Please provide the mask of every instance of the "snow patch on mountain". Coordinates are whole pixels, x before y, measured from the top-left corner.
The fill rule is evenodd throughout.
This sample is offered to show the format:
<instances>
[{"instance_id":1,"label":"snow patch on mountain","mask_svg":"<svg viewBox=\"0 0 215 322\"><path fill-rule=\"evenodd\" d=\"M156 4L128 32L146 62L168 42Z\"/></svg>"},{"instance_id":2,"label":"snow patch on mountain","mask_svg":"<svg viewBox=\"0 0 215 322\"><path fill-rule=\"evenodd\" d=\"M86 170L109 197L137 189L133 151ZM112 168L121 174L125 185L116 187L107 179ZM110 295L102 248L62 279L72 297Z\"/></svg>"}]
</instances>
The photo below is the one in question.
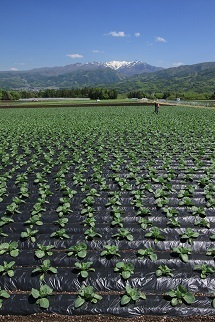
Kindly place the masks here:
<instances>
[{"instance_id":1,"label":"snow patch on mountain","mask_svg":"<svg viewBox=\"0 0 215 322\"><path fill-rule=\"evenodd\" d=\"M104 63L104 65L111 68L116 70L120 68L125 66L129 66L132 62L124 61L112 61Z\"/></svg>"}]
</instances>

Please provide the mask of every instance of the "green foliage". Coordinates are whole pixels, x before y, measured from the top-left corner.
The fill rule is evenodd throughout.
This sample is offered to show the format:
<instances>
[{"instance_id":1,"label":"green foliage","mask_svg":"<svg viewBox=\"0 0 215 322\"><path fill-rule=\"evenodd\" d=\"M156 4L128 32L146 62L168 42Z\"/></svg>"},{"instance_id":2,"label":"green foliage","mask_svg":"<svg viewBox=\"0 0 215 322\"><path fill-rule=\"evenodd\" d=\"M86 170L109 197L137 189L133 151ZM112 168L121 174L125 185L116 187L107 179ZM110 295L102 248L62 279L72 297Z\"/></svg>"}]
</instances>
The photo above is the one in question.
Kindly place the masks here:
<instances>
[{"instance_id":1,"label":"green foliage","mask_svg":"<svg viewBox=\"0 0 215 322\"><path fill-rule=\"evenodd\" d=\"M37 273L35 274L40 274L40 281L43 281L45 278L45 274L48 273L56 274L57 273L57 269L55 267L51 266L51 264L50 260L43 260L42 264L35 268L32 272L33 274Z\"/></svg>"},{"instance_id":2,"label":"green foliage","mask_svg":"<svg viewBox=\"0 0 215 322\"><path fill-rule=\"evenodd\" d=\"M215 271L215 267L213 267L207 264L203 264L201 265L196 265L194 266L194 270L200 271L200 277L203 279L208 278L206 277L210 274L213 274Z\"/></svg>"},{"instance_id":3,"label":"green foliage","mask_svg":"<svg viewBox=\"0 0 215 322\"><path fill-rule=\"evenodd\" d=\"M82 286L79 292L78 293L77 299L75 301L75 308L78 308L82 306L85 302L89 302L94 304L98 302L98 301L102 299L102 296L98 294L95 293L92 286Z\"/></svg>"},{"instance_id":4,"label":"green foliage","mask_svg":"<svg viewBox=\"0 0 215 322\"><path fill-rule=\"evenodd\" d=\"M79 271L78 275L79 275L83 278L87 278L88 276L88 272L91 271L95 271L95 269L90 266L94 263L92 262L76 262L75 264L75 268Z\"/></svg>"},{"instance_id":5,"label":"green foliage","mask_svg":"<svg viewBox=\"0 0 215 322\"><path fill-rule=\"evenodd\" d=\"M91 227L85 231L84 234L86 239L91 240L92 240L97 237L100 238L103 236L97 232L94 227Z\"/></svg>"},{"instance_id":6,"label":"green foliage","mask_svg":"<svg viewBox=\"0 0 215 322\"><path fill-rule=\"evenodd\" d=\"M191 248L189 247L185 248L187 247L180 246L179 247L175 247L172 249L173 253L177 254L182 261L186 263L188 262L188 255L191 254Z\"/></svg>"},{"instance_id":7,"label":"green foliage","mask_svg":"<svg viewBox=\"0 0 215 322\"><path fill-rule=\"evenodd\" d=\"M4 254L8 254L12 257L17 257L19 255L18 242L12 241L14 242L8 243L1 243L0 246L0 255Z\"/></svg>"},{"instance_id":8,"label":"green foliage","mask_svg":"<svg viewBox=\"0 0 215 322\"><path fill-rule=\"evenodd\" d=\"M36 234L37 236L38 230L34 229L33 231L31 228L27 228L26 231L21 233L21 237L24 239L30 239L31 242L35 242L36 240L36 236L35 238Z\"/></svg>"},{"instance_id":9,"label":"green foliage","mask_svg":"<svg viewBox=\"0 0 215 322\"><path fill-rule=\"evenodd\" d=\"M32 288L30 295L35 299L36 299L36 304L37 304L43 309L47 309L49 306L49 299L47 297L51 295L52 295L53 291L49 286L45 284L46 285L42 285L39 290Z\"/></svg>"},{"instance_id":10,"label":"green foliage","mask_svg":"<svg viewBox=\"0 0 215 322\"><path fill-rule=\"evenodd\" d=\"M118 246L112 245L107 244L109 245L104 245L104 249L100 254L100 256L116 256L120 257L120 254L118 253L119 249Z\"/></svg>"},{"instance_id":11,"label":"green foliage","mask_svg":"<svg viewBox=\"0 0 215 322\"><path fill-rule=\"evenodd\" d=\"M113 238L117 237L115 238L119 239L126 239L130 241L134 240L133 239L133 236L128 229L123 228L119 228L118 231L118 233L112 235Z\"/></svg>"},{"instance_id":12,"label":"green foliage","mask_svg":"<svg viewBox=\"0 0 215 322\"><path fill-rule=\"evenodd\" d=\"M143 258L147 257L151 260L153 261L157 260L157 256L153 249L151 248L148 248L144 249L139 249L137 252L138 257Z\"/></svg>"},{"instance_id":13,"label":"green foliage","mask_svg":"<svg viewBox=\"0 0 215 322\"><path fill-rule=\"evenodd\" d=\"M65 229L64 228L60 228L60 229L54 232L49 236L52 237L53 237L61 239L68 239L69 237L69 235L67 234Z\"/></svg>"},{"instance_id":14,"label":"green foliage","mask_svg":"<svg viewBox=\"0 0 215 322\"><path fill-rule=\"evenodd\" d=\"M186 228L184 232L181 235L181 239L183 242L187 242L186 241L190 244L192 243L193 239L193 238L197 238L199 235L199 233L195 231L191 228Z\"/></svg>"},{"instance_id":15,"label":"green foliage","mask_svg":"<svg viewBox=\"0 0 215 322\"><path fill-rule=\"evenodd\" d=\"M208 248L206 254L206 255L211 256L215 259L215 247L211 248Z\"/></svg>"},{"instance_id":16,"label":"green foliage","mask_svg":"<svg viewBox=\"0 0 215 322\"><path fill-rule=\"evenodd\" d=\"M168 276L173 277L173 274L171 269L166 265L161 265L157 268L156 272L156 276L159 277L164 276Z\"/></svg>"},{"instance_id":17,"label":"green foliage","mask_svg":"<svg viewBox=\"0 0 215 322\"><path fill-rule=\"evenodd\" d=\"M2 266L1 264L0 266L0 274L4 275L8 275L9 277L13 277L14 275L14 268L13 270L15 263L15 261L8 262L4 261Z\"/></svg>"},{"instance_id":18,"label":"green foliage","mask_svg":"<svg viewBox=\"0 0 215 322\"><path fill-rule=\"evenodd\" d=\"M2 290L0 286L0 310L2 307L3 299L8 299L10 296L10 294L6 291L4 289Z\"/></svg>"},{"instance_id":19,"label":"green foliage","mask_svg":"<svg viewBox=\"0 0 215 322\"><path fill-rule=\"evenodd\" d=\"M174 306L180 305L183 303L190 305L191 304L195 302L195 297L192 293L187 291L187 290L184 286L180 285L178 285L175 290L173 289L172 289L165 294L171 298L171 305Z\"/></svg>"},{"instance_id":20,"label":"green foliage","mask_svg":"<svg viewBox=\"0 0 215 322\"><path fill-rule=\"evenodd\" d=\"M54 248L54 247L55 246L51 245L46 246L41 244L37 244L38 249L36 250L35 251L35 256L40 259L46 256L50 256L54 253L50 250Z\"/></svg>"},{"instance_id":21,"label":"green foliage","mask_svg":"<svg viewBox=\"0 0 215 322\"><path fill-rule=\"evenodd\" d=\"M146 298L145 294L138 290L138 289L130 287L129 285L126 285L126 291L124 295L122 296L121 301L121 305L123 306L128 304L129 303L134 303L134 304L140 299L141 299L145 300Z\"/></svg>"},{"instance_id":22,"label":"green foliage","mask_svg":"<svg viewBox=\"0 0 215 322\"><path fill-rule=\"evenodd\" d=\"M128 279L133 273L134 275L134 265L131 263L120 262L116 263L116 265L114 269L114 272L120 272L120 276L121 275L123 279Z\"/></svg>"},{"instance_id":23,"label":"green foliage","mask_svg":"<svg viewBox=\"0 0 215 322\"><path fill-rule=\"evenodd\" d=\"M67 249L67 256L69 256L69 257L73 255L74 255L79 258L81 258L81 259L86 257L87 253L87 244L83 242L81 242L76 245L72 246L71 247Z\"/></svg>"},{"instance_id":24,"label":"green foliage","mask_svg":"<svg viewBox=\"0 0 215 322\"><path fill-rule=\"evenodd\" d=\"M165 238L162 234L159 228L157 227L152 227L149 231L149 232L145 234L145 238L146 237L150 238L154 240L155 244L157 244L159 240L160 241L165 240Z\"/></svg>"}]
</instances>

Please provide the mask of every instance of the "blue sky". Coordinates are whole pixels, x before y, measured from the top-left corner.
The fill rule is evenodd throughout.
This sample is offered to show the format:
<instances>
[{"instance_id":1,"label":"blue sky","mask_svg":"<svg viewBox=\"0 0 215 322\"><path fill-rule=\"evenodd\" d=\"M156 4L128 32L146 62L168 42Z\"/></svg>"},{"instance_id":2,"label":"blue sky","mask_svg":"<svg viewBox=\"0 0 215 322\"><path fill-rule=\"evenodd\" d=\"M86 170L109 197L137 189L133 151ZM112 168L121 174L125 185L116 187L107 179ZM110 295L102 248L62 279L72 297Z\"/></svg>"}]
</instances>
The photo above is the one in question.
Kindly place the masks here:
<instances>
[{"instance_id":1,"label":"blue sky","mask_svg":"<svg viewBox=\"0 0 215 322\"><path fill-rule=\"evenodd\" d=\"M139 60L155 66L160 66L166 68L175 66L215 61L215 0L1 0L0 41L0 71L13 70L26 70L41 67L63 66L78 62L83 63L95 61L106 62L114 60L128 61Z\"/></svg>"}]
</instances>

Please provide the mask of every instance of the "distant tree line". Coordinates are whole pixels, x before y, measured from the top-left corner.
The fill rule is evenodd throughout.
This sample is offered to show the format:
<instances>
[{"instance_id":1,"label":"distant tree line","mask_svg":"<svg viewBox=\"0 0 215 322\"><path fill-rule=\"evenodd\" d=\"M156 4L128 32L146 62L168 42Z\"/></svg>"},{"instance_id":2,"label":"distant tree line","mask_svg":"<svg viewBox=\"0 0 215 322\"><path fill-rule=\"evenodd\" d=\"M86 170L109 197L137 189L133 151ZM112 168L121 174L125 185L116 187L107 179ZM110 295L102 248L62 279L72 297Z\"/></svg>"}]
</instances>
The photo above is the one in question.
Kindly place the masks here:
<instances>
[{"instance_id":1,"label":"distant tree line","mask_svg":"<svg viewBox=\"0 0 215 322\"><path fill-rule=\"evenodd\" d=\"M17 100L21 98L79 98L102 99L116 99L118 95L118 92L114 89L93 88L89 88L85 87L86 88L78 89L46 89L38 91L10 91L0 90L0 99L3 100Z\"/></svg>"},{"instance_id":2,"label":"distant tree line","mask_svg":"<svg viewBox=\"0 0 215 322\"><path fill-rule=\"evenodd\" d=\"M115 89L93 88L84 87L80 89L46 89L37 91L31 90L27 91L27 90L22 91L8 90L8 91L0 89L0 100L17 100L21 98L80 98L101 99L99 100L108 99L117 99L118 95L118 91ZM203 93L198 93L189 91L185 92L176 92L172 91L166 92L146 92L140 90L136 91L131 91L122 95L124 96L122 97L142 99L140 98L157 99L166 99L173 100L179 98L182 100L201 100L208 99L206 100L215 99L215 91L213 94Z\"/></svg>"},{"instance_id":3,"label":"distant tree line","mask_svg":"<svg viewBox=\"0 0 215 322\"><path fill-rule=\"evenodd\" d=\"M159 92L152 92L148 93L143 91L132 91L127 94L128 99L129 98L135 98L139 99L143 98L154 99L165 99L174 100L177 98L179 98L183 100L203 100L207 99L208 100L213 99L214 101L215 97L215 91L213 94L203 93L198 93L189 91L187 92L163 92L165 93Z\"/></svg>"}]
</instances>

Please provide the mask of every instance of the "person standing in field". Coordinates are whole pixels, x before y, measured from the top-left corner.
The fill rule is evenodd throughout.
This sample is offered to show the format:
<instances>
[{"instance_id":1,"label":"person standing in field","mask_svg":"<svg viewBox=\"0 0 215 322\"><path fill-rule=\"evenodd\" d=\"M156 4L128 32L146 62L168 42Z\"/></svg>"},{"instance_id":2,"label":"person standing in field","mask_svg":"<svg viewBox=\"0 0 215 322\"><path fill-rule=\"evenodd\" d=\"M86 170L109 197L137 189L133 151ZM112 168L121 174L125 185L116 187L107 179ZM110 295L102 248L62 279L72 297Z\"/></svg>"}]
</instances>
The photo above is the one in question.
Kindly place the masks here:
<instances>
[{"instance_id":1,"label":"person standing in field","mask_svg":"<svg viewBox=\"0 0 215 322\"><path fill-rule=\"evenodd\" d=\"M158 114L158 110L160 106L159 103L155 102L154 101L155 105L155 113Z\"/></svg>"}]
</instances>

